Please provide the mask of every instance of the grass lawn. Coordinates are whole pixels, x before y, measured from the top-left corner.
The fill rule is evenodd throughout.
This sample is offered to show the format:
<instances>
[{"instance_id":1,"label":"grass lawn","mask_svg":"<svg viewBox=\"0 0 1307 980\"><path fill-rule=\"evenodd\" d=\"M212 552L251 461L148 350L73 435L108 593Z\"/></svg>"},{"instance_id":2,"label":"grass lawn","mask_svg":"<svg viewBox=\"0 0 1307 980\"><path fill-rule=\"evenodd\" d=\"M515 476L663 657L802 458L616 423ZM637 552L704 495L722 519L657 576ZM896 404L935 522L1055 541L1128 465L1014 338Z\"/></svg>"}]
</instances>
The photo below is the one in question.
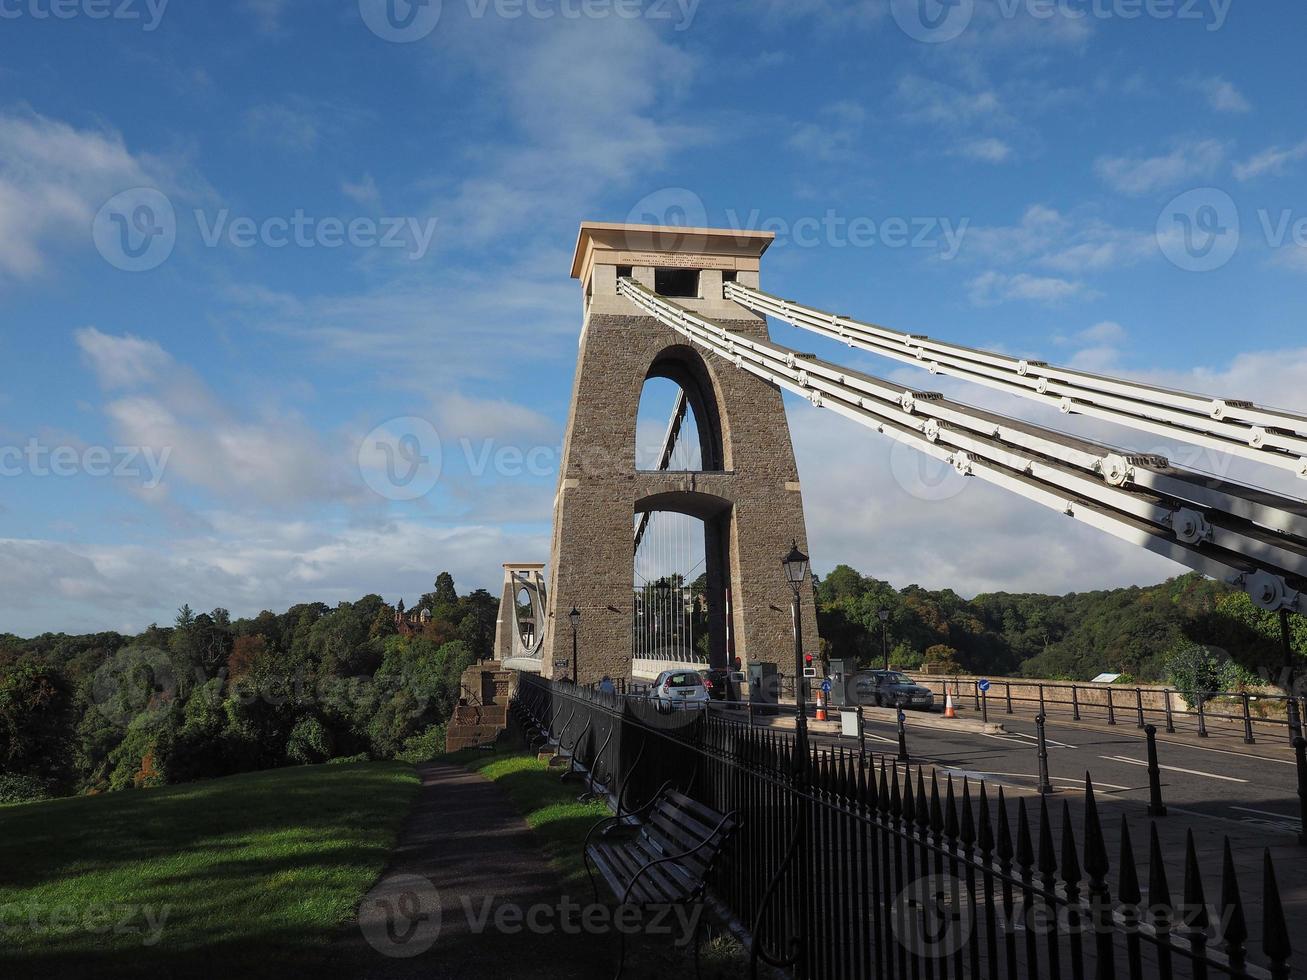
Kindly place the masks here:
<instances>
[{"instance_id":1,"label":"grass lawn","mask_svg":"<svg viewBox=\"0 0 1307 980\"><path fill-rule=\"evenodd\" d=\"M0 807L0 976L283 977L306 971L329 973L328 945L336 928L349 917L383 868L419 785L412 767L401 763L367 763L282 769L163 788Z\"/></svg>"}]
</instances>

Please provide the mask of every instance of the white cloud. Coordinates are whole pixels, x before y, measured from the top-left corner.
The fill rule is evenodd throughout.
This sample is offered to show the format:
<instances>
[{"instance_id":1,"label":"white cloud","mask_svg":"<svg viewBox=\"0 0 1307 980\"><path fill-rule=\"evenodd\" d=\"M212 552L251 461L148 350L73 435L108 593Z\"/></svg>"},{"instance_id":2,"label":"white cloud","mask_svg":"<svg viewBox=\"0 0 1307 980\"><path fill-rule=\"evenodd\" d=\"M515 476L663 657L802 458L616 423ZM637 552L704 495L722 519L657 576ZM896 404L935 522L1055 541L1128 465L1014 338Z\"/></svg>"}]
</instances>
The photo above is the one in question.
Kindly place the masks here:
<instances>
[{"instance_id":1,"label":"white cloud","mask_svg":"<svg viewBox=\"0 0 1307 980\"><path fill-rule=\"evenodd\" d=\"M1187 85L1205 96L1210 107L1218 112L1233 113L1246 113L1252 110L1251 105L1234 84L1219 75L1211 77L1192 77L1186 81Z\"/></svg>"},{"instance_id":2,"label":"white cloud","mask_svg":"<svg viewBox=\"0 0 1307 980\"><path fill-rule=\"evenodd\" d=\"M438 570L450 570L463 593L482 586L497 591L499 564L505 560L544 560L548 547L548 531L523 525L435 527L420 522L400 521L361 526L321 521L259 521L246 514L214 513L204 534L173 536L157 546L67 544L51 540L0 540L0 616L9 630L28 636L49 629L52 623L69 632L115 629L135 633L154 621L168 625L183 602L202 610L222 605L236 616L253 616L263 609L283 610L296 603L351 601L375 592L392 602L427 591Z\"/></svg>"},{"instance_id":3,"label":"white cloud","mask_svg":"<svg viewBox=\"0 0 1307 980\"><path fill-rule=\"evenodd\" d=\"M915 74L909 74L900 78L895 88L895 97L903 107L905 116L910 120L938 125L960 125L984 121L1004 121L1010 118L999 93L995 88L982 84L977 87L965 88Z\"/></svg>"},{"instance_id":4,"label":"white cloud","mask_svg":"<svg viewBox=\"0 0 1307 980\"><path fill-rule=\"evenodd\" d=\"M1055 304L1086 293L1086 288L1083 283L1054 277L1043 277L1022 273L1008 275L994 271L989 271L973 279L969 284L971 302L980 305L988 305L1013 300L1022 300L1050 304Z\"/></svg>"},{"instance_id":5,"label":"white cloud","mask_svg":"<svg viewBox=\"0 0 1307 980\"><path fill-rule=\"evenodd\" d=\"M1100 156L1095 163L1095 171L1102 180L1121 193L1140 195L1174 186L1184 181L1208 177L1214 174L1226 158L1226 146L1215 139L1181 143L1171 153L1160 156L1143 158Z\"/></svg>"},{"instance_id":6,"label":"white cloud","mask_svg":"<svg viewBox=\"0 0 1307 980\"><path fill-rule=\"evenodd\" d=\"M101 385L109 389L135 386L155 380L173 364L172 359L157 342L130 335L117 336L106 334L93 327L87 327L75 331L74 337L85 358L96 374Z\"/></svg>"},{"instance_id":7,"label":"white cloud","mask_svg":"<svg viewBox=\"0 0 1307 980\"><path fill-rule=\"evenodd\" d=\"M242 0L242 5L247 12L251 14L259 30L265 33L275 33L280 30L282 17L286 10L290 6L291 0Z\"/></svg>"},{"instance_id":8,"label":"white cloud","mask_svg":"<svg viewBox=\"0 0 1307 980\"><path fill-rule=\"evenodd\" d=\"M991 137L987 138L967 141L963 143L955 151L964 157L988 163L1003 163L1010 159L1013 151L1010 145L1001 139Z\"/></svg>"},{"instance_id":9,"label":"white cloud","mask_svg":"<svg viewBox=\"0 0 1307 980\"><path fill-rule=\"evenodd\" d=\"M790 147L809 158L815 158L825 161L844 161L850 159L856 151L866 120L867 112L861 104L847 100L843 100L823 107L818 114L817 120L796 123L788 142Z\"/></svg>"},{"instance_id":10,"label":"white cloud","mask_svg":"<svg viewBox=\"0 0 1307 980\"><path fill-rule=\"evenodd\" d=\"M347 443L333 445L292 413L279 409L254 418L222 403L194 372L179 364L156 343L128 335L112 336L91 327L76 331L75 338L104 388L118 392L103 408L118 445L150 448L155 458L167 460L163 483L166 489L179 480L229 500L243 500L278 505L347 498L357 493L358 475L350 470L351 455Z\"/></svg>"},{"instance_id":11,"label":"white cloud","mask_svg":"<svg viewBox=\"0 0 1307 980\"><path fill-rule=\"evenodd\" d=\"M50 247L77 240L89 246L91 221L101 205L116 193L139 186L158 186L161 168L148 159L131 154L119 133L108 130L84 130L32 113L0 114L0 277L29 278L45 271Z\"/></svg>"},{"instance_id":12,"label":"white cloud","mask_svg":"<svg viewBox=\"0 0 1307 980\"><path fill-rule=\"evenodd\" d=\"M1307 140L1286 149L1277 146L1266 149L1244 161L1235 163L1233 173L1238 180L1245 181L1265 175L1283 175L1288 164L1300 161L1307 157Z\"/></svg>"},{"instance_id":13,"label":"white cloud","mask_svg":"<svg viewBox=\"0 0 1307 980\"><path fill-rule=\"evenodd\" d=\"M1119 323L1112 321L1103 321L1088 328L1077 335L1077 339L1086 342L1096 344L1119 344L1127 338L1127 331Z\"/></svg>"}]
</instances>

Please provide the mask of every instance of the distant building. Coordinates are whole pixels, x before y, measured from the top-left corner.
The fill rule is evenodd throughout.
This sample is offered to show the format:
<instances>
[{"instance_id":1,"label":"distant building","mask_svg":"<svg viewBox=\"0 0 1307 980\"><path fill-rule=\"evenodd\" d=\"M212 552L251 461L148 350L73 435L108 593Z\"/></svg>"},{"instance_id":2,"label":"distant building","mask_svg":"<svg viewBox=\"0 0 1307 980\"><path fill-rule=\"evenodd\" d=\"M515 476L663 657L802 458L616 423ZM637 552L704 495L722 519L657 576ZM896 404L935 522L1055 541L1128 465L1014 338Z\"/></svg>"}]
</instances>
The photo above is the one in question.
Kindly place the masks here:
<instances>
[{"instance_id":1,"label":"distant building","mask_svg":"<svg viewBox=\"0 0 1307 980\"><path fill-rule=\"evenodd\" d=\"M405 601L401 598L397 604L394 621L397 632L401 635L406 636L414 635L422 632L432 619L432 612L426 608L405 612Z\"/></svg>"}]
</instances>

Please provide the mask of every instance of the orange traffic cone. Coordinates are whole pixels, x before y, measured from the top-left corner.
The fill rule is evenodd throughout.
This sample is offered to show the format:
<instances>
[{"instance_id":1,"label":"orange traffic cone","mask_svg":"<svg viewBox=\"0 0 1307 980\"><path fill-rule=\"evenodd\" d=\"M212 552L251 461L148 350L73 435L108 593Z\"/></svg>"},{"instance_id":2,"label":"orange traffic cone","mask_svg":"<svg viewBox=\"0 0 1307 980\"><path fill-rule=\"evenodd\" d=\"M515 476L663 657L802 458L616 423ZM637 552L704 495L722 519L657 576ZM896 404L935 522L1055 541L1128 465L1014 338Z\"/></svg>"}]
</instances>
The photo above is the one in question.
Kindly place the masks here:
<instances>
[{"instance_id":1,"label":"orange traffic cone","mask_svg":"<svg viewBox=\"0 0 1307 980\"><path fill-rule=\"evenodd\" d=\"M957 716L953 701L951 692L947 691L947 686L945 691L946 697L943 718L956 718Z\"/></svg>"},{"instance_id":2,"label":"orange traffic cone","mask_svg":"<svg viewBox=\"0 0 1307 980\"><path fill-rule=\"evenodd\" d=\"M816 714L816 721L827 721L827 715L824 695L820 693L817 695Z\"/></svg>"}]
</instances>

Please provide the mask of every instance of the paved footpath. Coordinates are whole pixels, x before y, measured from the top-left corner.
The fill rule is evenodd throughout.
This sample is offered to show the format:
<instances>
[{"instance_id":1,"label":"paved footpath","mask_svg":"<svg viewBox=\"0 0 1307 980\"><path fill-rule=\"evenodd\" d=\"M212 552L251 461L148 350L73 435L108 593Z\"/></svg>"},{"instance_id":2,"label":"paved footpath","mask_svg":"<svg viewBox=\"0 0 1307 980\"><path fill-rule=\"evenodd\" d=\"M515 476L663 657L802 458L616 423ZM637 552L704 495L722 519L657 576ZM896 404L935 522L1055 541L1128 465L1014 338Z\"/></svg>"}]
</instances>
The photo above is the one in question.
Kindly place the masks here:
<instances>
[{"instance_id":1,"label":"paved footpath","mask_svg":"<svg viewBox=\"0 0 1307 980\"><path fill-rule=\"evenodd\" d=\"M615 944L606 937L571 935L558 928L534 931L523 928L510 934L495 928L495 916L502 910L541 908L538 921L555 924L562 895L560 880L539 847L536 837L498 786L479 775L439 762L418 767L422 786L386 873L361 904L360 921L343 931L334 948L331 974L367 980L419 977L429 980L588 980L610 976L615 964ZM481 931L475 922L489 909L490 917Z\"/></svg>"}]
</instances>

